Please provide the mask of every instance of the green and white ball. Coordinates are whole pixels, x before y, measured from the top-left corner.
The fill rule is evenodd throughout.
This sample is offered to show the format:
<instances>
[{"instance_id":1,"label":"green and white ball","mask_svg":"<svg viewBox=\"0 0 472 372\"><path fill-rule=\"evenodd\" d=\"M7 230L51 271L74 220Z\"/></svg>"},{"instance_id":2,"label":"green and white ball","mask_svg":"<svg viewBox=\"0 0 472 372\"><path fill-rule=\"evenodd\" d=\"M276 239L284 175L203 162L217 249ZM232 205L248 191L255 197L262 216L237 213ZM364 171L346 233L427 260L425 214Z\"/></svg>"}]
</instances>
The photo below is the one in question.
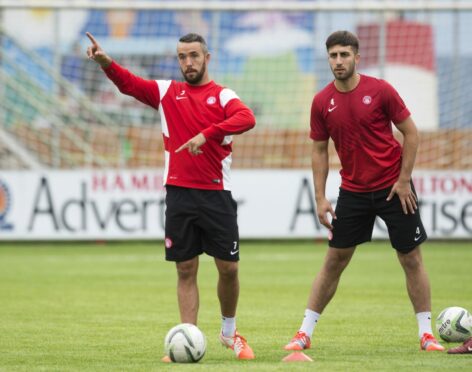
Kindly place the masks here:
<instances>
[{"instance_id":1,"label":"green and white ball","mask_svg":"<svg viewBox=\"0 0 472 372\"><path fill-rule=\"evenodd\" d=\"M173 362L180 363L195 363L201 360L205 354L207 342L205 337L198 327L192 324L186 323L182 323L170 329L165 338L164 345L166 354Z\"/></svg>"},{"instance_id":2,"label":"green and white ball","mask_svg":"<svg viewBox=\"0 0 472 372\"><path fill-rule=\"evenodd\" d=\"M456 307L449 307L443 310L436 319L436 327L439 334L442 339L448 342L462 342L471 337L472 337L472 316L465 308L454 306Z\"/></svg>"}]
</instances>

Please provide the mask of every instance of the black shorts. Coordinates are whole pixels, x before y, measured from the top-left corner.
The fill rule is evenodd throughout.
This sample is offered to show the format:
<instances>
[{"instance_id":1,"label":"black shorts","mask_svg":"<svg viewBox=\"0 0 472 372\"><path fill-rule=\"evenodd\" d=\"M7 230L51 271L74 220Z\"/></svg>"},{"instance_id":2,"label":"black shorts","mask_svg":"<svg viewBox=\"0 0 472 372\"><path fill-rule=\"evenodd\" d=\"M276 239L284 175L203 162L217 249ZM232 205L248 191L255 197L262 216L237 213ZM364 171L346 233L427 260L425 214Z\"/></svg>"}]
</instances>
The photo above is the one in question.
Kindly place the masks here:
<instances>
[{"instance_id":1,"label":"black shorts","mask_svg":"<svg viewBox=\"0 0 472 372\"><path fill-rule=\"evenodd\" d=\"M206 190L194 189L172 186L167 186L166 202L165 243L166 260L180 262L194 258L204 252L213 257L227 261L239 261L239 234L237 222L237 204L233 199L230 191L221 190Z\"/></svg>"},{"instance_id":2,"label":"black shorts","mask_svg":"<svg viewBox=\"0 0 472 372\"><path fill-rule=\"evenodd\" d=\"M371 240L376 216L379 216L386 224L391 244L396 250L403 253L407 253L423 242L428 238L421 220L419 209L415 210L415 214L404 214L399 197L395 194L391 201L385 201L392 187L381 190L372 192L360 193L340 189L335 211L337 218L332 221L333 228L332 233L332 237L329 243L329 247L340 248L345 248L352 247ZM413 184L411 184L412 191L416 194Z\"/></svg>"}]
</instances>

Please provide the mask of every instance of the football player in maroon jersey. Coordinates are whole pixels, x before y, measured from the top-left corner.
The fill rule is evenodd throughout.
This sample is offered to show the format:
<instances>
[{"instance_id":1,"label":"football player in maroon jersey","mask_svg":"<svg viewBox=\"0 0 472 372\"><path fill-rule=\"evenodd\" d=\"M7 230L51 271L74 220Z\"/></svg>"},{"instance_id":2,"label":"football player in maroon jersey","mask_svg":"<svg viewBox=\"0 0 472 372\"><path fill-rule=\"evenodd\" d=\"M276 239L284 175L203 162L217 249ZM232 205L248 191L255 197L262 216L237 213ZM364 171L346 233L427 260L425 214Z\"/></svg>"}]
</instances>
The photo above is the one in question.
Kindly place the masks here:
<instances>
[{"instance_id":1,"label":"football player in maroon jersey","mask_svg":"<svg viewBox=\"0 0 472 372\"><path fill-rule=\"evenodd\" d=\"M311 110L311 129L310 136L313 141L312 164L318 218L323 225L329 229L329 246L323 266L313 282L302 325L292 340L285 346L285 350L302 350L310 347L312 334L322 312L335 294L342 272L349 263L357 245L371 240L375 220L377 216L385 221L392 246L395 250L405 274L408 294L417 317L421 350L443 351L444 347L439 344L432 334L430 283L422 260L420 245L427 237L419 214L417 197L411 179L418 143L417 129L408 109L395 89L386 81L358 73L356 69L360 59L358 38L349 31L336 31L328 37L326 43L329 64L335 79L314 97ZM335 210L324 194L329 169L328 151L329 138L333 141L341 163L341 185ZM403 135L403 147L393 137L392 122Z\"/></svg>"}]
</instances>

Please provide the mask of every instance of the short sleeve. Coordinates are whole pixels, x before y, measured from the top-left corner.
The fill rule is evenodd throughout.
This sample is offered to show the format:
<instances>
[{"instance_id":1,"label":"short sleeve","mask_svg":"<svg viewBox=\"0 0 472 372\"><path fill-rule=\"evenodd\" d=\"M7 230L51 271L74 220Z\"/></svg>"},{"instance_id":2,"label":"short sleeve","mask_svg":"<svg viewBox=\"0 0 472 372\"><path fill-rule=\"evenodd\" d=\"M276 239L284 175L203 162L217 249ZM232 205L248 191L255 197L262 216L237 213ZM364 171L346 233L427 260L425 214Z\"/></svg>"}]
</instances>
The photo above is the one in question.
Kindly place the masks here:
<instances>
[{"instance_id":1,"label":"short sleeve","mask_svg":"<svg viewBox=\"0 0 472 372\"><path fill-rule=\"evenodd\" d=\"M385 105L384 106L386 111L385 113L390 120L395 124L401 123L411 115L403 100L398 93L390 84L385 81L383 81L384 86L382 90Z\"/></svg>"},{"instance_id":2,"label":"short sleeve","mask_svg":"<svg viewBox=\"0 0 472 372\"><path fill-rule=\"evenodd\" d=\"M311 110L310 127L310 139L318 141L324 141L329 139L329 133L327 129L326 124L323 118L321 106L316 96L315 96L312 102Z\"/></svg>"}]
</instances>

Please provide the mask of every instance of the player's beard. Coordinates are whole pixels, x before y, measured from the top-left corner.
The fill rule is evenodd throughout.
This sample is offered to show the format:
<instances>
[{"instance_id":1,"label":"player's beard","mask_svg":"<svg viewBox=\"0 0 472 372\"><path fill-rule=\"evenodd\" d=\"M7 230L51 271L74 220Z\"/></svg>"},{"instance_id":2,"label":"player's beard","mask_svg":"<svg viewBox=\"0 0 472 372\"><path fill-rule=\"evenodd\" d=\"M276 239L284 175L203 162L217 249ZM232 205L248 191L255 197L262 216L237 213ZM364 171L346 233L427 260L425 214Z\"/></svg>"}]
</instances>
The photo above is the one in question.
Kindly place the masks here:
<instances>
[{"instance_id":1,"label":"player's beard","mask_svg":"<svg viewBox=\"0 0 472 372\"><path fill-rule=\"evenodd\" d=\"M206 62L204 61L203 63L200 71L192 70L191 72L195 74L193 77L189 77L188 72L185 72L181 69L182 74L186 82L192 85L198 85L201 81L206 71Z\"/></svg>"},{"instance_id":2,"label":"player's beard","mask_svg":"<svg viewBox=\"0 0 472 372\"><path fill-rule=\"evenodd\" d=\"M353 60L352 64L345 68L344 71L340 72L334 71L336 70L332 68L332 72L336 80L343 81L349 80L354 74L355 72L355 63Z\"/></svg>"}]
</instances>

